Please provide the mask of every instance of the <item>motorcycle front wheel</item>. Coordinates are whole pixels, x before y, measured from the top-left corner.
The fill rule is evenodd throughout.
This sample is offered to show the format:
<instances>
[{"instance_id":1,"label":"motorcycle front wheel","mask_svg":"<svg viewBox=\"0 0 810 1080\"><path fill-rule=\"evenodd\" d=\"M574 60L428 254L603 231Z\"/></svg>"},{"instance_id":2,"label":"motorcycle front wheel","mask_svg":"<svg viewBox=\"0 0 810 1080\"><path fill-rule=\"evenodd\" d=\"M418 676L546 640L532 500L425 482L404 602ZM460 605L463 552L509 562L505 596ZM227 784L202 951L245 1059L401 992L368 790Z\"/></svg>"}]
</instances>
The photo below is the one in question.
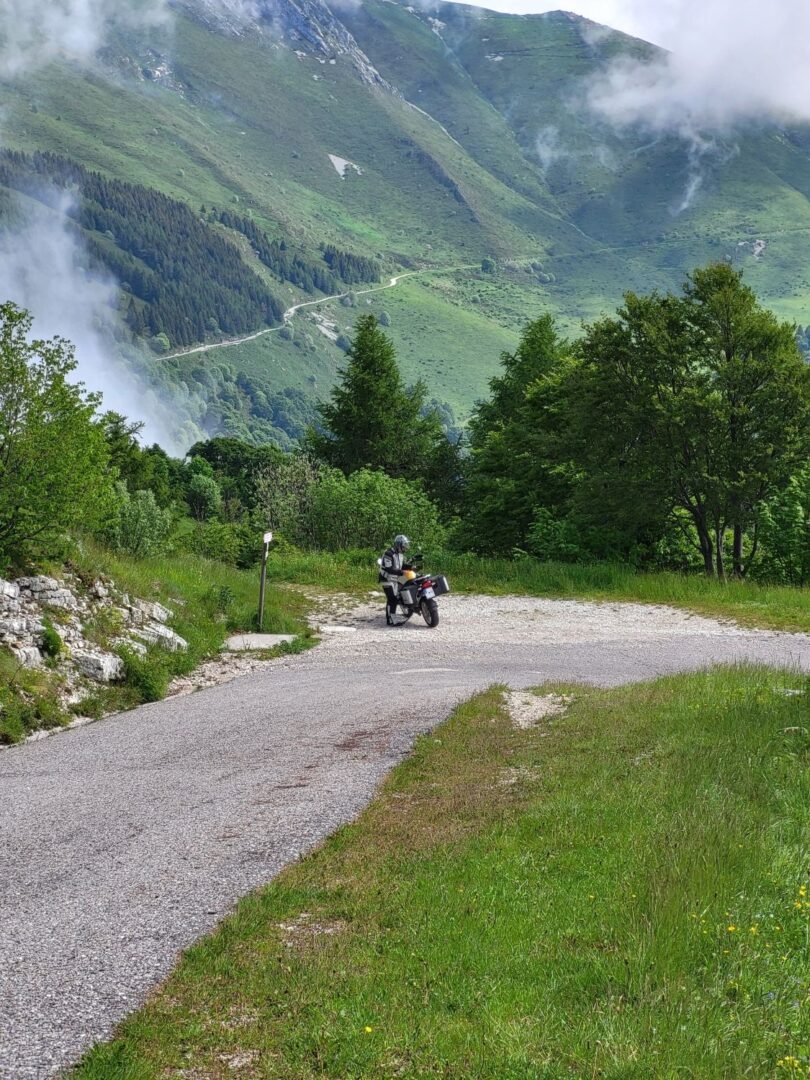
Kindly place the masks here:
<instances>
[{"instance_id":1,"label":"motorcycle front wheel","mask_svg":"<svg viewBox=\"0 0 810 1080\"><path fill-rule=\"evenodd\" d=\"M439 622L439 611L436 599L427 599L422 601L421 606L421 614L429 628L434 628L438 626Z\"/></svg>"}]
</instances>

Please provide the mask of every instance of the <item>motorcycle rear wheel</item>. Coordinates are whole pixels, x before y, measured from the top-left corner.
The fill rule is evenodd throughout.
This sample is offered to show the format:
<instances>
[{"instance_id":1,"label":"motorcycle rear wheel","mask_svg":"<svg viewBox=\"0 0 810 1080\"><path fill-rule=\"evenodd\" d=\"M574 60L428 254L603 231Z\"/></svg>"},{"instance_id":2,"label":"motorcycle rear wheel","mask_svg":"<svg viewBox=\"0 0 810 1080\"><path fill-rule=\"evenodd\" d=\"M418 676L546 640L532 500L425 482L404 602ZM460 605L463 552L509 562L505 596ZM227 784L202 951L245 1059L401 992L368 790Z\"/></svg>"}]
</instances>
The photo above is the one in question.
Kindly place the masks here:
<instances>
[{"instance_id":1,"label":"motorcycle rear wheel","mask_svg":"<svg viewBox=\"0 0 810 1080\"><path fill-rule=\"evenodd\" d=\"M439 612L438 605L435 599L428 599L421 602L421 614L429 628L434 628L438 626L439 622Z\"/></svg>"}]
</instances>

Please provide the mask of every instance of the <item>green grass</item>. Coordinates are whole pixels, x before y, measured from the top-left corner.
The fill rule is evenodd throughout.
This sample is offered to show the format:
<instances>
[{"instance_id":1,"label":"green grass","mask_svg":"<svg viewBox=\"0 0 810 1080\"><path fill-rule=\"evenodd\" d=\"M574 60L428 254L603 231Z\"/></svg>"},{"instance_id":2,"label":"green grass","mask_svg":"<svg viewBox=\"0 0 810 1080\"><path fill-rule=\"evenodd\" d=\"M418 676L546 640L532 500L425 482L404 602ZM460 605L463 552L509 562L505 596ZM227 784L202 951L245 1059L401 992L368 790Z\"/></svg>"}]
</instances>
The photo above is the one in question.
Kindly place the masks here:
<instances>
[{"instance_id":1,"label":"green grass","mask_svg":"<svg viewBox=\"0 0 810 1080\"><path fill-rule=\"evenodd\" d=\"M32 732L50 730L64 726L70 721L71 717L61 706L58 694L58 679L51 670L31 670L22 668L14 656L7 650L0 648L0 746L16 743Z\"/></svg>"},{"instance_id":2,"label":"green grass","mask_svg":"<svg viewBox=\"0 0 810 1080\"><path fill-rule=\"evenodd\" d=\"M670 605L718 618L730 618L745 626L810 633L810 589L731 581L723 584L700 575L663 572L643 573L623 565L607 563L567 564L525 559L484 558L430 551L424 567L431 572L446 574L454 592L494 595L516 594L552 598L568 598L598 601L621 601ZM376 584L376 559L379 553L356 551L336 554L292 553L272 555L269 563L271 580L362 594Z\"/></svg>"},{"instance_id":3,"label":"green grass","mask_svg":"<svg viewBox=\"0 0 810 1080\"><path fill-rule=\"evenodd\" d=\"M177 970L144 1008L124 1022L114 1043L96 1048L73 1075L75 1080L149 1080L167 1077L272 1077L277 1080L390 1080L395 1077L477 1080L548 1080L597 1076L614 1080L798 1076L810 1070L808 843L808 687L792 676L751 669L724 669L609 691L576 689L568 712L527 731L513 728L497 687L463 706L392 774L367 812L262 892L246 899L214 935L188 951Z\"/></svg>"}]
</instances>

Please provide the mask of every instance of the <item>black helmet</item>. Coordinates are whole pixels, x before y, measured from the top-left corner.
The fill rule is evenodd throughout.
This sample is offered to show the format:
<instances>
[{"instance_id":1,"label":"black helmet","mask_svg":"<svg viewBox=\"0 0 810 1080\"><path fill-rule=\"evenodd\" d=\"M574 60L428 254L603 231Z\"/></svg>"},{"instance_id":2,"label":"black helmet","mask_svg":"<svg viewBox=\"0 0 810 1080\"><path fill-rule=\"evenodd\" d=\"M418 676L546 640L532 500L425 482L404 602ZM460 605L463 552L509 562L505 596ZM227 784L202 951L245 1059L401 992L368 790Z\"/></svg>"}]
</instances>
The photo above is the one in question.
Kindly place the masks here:
<instances>
[{"instance_id":1,"label":"black helmet","mask_svg":"<svg viewBox=\"0 0 810 1080\"><path fill-rule=\"evenodd\" d=\"M407 536L400 534L394 538L394 550L399 553L404 553L410 548L410 541Z\"/></svg>"}]
</instances>

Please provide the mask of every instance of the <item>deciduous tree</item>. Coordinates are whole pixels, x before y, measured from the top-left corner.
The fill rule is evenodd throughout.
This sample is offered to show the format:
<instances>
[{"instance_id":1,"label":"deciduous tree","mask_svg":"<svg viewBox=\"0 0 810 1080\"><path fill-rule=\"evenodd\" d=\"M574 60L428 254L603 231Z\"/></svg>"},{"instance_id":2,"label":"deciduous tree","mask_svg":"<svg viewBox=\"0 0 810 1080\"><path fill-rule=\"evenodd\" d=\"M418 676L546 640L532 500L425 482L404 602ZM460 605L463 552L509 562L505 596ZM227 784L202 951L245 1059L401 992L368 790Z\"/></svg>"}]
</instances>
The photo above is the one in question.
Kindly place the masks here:
<instances>
[{"instance_id":1,"label":"deciduous tree","mask_svg":"<svg viewBox=\"0 0 810 1080\"><path fill-rule=\"evenodd\" d=\"M64 339L31 340L32 316L12 303L0 305L0 563L21 562L29 556L53 554L65 532L76 525L91 526L99 522L109 507L112 489L108 452L101 424L95 419L99 398L70 380L76 366L73 347Z\"/></svg>"}]
</instances>

